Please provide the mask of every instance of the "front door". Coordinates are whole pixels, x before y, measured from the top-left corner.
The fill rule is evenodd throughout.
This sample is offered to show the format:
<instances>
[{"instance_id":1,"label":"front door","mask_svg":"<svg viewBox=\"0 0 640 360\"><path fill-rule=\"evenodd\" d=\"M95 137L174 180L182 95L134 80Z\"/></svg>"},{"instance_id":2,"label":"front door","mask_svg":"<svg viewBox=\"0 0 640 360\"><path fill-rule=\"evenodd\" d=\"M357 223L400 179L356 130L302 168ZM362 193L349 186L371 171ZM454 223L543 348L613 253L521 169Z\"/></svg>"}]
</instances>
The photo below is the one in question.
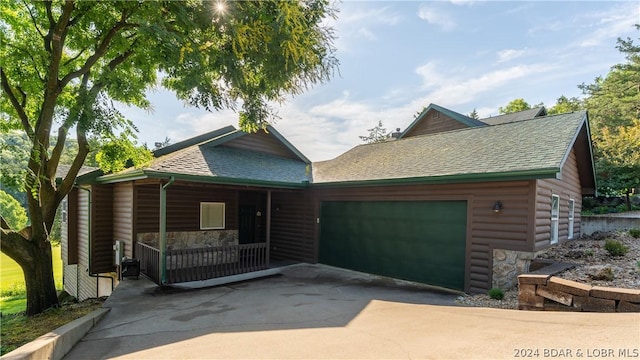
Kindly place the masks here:
<instances>
[{"instance_id":1,"label":"front door","mask_svg":"<svg viewBox=\"0 0 640 360\"><path fill-rule=\"evenodd\" d=\"M239 243L241 244L256 243L256 222L255 224L256 216L256 205L241 205L239 208Z\"/></svg>"}]
</instances>

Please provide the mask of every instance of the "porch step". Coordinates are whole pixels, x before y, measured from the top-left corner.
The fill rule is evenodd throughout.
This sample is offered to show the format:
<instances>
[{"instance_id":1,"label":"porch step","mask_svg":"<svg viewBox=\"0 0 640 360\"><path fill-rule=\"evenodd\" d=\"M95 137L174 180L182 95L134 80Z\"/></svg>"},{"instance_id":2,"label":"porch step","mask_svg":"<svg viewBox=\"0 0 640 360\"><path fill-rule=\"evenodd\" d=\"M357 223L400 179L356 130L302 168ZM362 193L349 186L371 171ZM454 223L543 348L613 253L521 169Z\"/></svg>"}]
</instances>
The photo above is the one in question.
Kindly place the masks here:
<instances>
[{"instance_id":1,"label":"porch step","mask_svg":"<svg viewBox=\"0 0 640 360\"><path fill-rule=\"evenodd\" d=\"M176 288L189 289L195 289L218 286L221 285L238 282L276 275L280 274L285 267L276 267L263 270L240 274L229 276L198 281L174 283L169 286Z\"/></svg>"},{"instance_id":2,"label":"porch step","mask_svg":"<svg viewBox=\"0 0 640 360\"><path fill-rule=\"evenodd\" d=\"M529 273L533 274L550 275L555 275L566 270L574 268L576 265L571 263L563 262L557 262L545 260L535 260L533 261L543 266L536 270Z\"/></svg>"}]
</instances>

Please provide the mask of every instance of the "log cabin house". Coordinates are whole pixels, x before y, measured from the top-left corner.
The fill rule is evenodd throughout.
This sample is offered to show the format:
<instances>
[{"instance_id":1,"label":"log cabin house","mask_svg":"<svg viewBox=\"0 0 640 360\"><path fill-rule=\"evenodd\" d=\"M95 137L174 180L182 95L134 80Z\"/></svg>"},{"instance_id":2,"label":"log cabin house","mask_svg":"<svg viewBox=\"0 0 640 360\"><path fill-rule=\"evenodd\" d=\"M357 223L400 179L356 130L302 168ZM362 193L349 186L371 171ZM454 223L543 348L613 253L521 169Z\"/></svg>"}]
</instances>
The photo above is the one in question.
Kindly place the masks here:
<instances>
[{"instance_id":1,"label":"log cabin house","mask_svg":"<svg viewBox=\"0 0 640 360\"><path fill-rule=\"evenodd\" d=\"M579 237L582 196L595 194L595 178L587 112L582 111L550 116L542 108L477 120L431 103L398 138L381 143L360 145L329 161L311 162L272 127L256 133L245 133L230 126L154 151L154 160L146 166L109 175L96 171L78 177L77 185L64 202L63 253L65 290L80 299L108 295L117 281L122 257L139 259L141 272L158 284L189 282L263 271L279 261L319 263L474 293L494 287L508 288L516 284L516 275L525 271L538 250Z\"/></svg>"}]
</instances>

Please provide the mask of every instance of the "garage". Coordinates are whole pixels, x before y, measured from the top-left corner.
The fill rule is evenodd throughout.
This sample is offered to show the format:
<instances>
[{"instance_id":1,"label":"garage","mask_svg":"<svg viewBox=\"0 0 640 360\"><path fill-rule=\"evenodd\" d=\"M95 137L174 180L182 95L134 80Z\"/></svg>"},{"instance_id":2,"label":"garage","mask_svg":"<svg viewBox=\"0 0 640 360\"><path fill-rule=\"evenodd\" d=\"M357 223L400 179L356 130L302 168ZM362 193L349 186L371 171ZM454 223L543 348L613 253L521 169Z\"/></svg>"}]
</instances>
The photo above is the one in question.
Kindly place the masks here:
<instances>
[{"instance_id":1,"label":"garage","mask_svg":"<svg viewBox=\"0 0 640 360\"><path fill-rule=\"evenodd\" d=\"M321 203L319 262L330 265L375 274L430 284L464 291L467 202L462 201L327 201Z\"/></svg>"}]
</instances>

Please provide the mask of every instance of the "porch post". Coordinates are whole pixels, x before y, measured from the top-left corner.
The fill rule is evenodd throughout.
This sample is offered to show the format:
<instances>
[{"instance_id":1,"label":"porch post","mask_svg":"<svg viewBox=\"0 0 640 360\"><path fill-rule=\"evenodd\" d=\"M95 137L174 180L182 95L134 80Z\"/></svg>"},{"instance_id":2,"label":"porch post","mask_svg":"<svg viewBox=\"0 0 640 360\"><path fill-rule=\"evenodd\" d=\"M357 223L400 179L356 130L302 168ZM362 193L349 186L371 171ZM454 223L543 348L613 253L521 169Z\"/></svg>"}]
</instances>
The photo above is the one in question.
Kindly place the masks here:
<instances>
[{"instance_id":1,"label":"porch post","mask_svg":"<svg viewBox=\"0 0 640 360\"><path fill-rule=\"evenodd\" d=\"M271 200L272 202L271 195L272 195L271 190L268 190L267 193L266 216L266 264L268 267L270 260L270 235L271 229Z\"/></svg>"},{"instance_id":2,"label":"porch post","mask_svg":"<svg viewBox=\"0 0 640 360\"><path fill-rule=\"evenodd\" d=\"M168 182L164 185L161 184L160 189L160 209L159 232L159 246L160 265L159 273L160 285L166 284L166 216L166 189L175 181L175 177L171 177Z\"/></svg>"}]
</instances>

